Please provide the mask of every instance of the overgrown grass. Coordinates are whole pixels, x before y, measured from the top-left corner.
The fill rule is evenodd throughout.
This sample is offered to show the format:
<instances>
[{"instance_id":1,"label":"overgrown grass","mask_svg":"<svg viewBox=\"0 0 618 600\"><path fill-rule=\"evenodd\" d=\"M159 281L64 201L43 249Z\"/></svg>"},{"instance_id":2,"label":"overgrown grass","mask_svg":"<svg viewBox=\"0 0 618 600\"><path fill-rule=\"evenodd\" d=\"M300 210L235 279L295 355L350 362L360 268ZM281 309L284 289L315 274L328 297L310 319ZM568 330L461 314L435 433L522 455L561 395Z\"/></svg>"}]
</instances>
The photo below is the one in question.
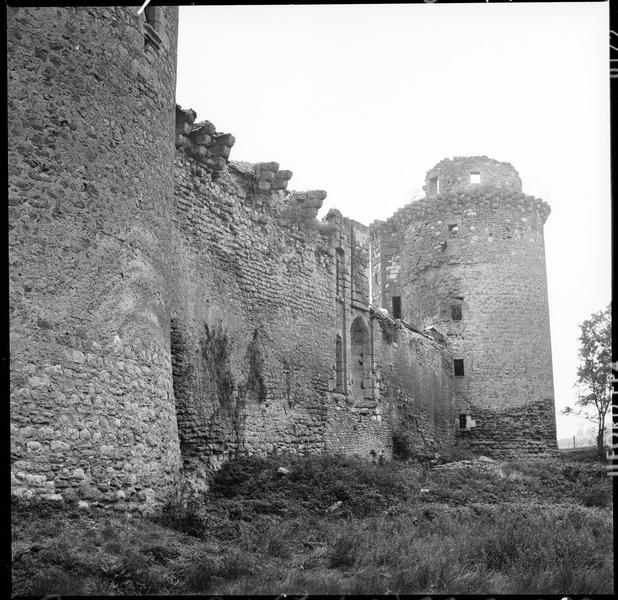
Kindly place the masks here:
<instances>
[{"instance_id":1,"label":"overgrown grass","mask_svg":"<svg viewBox=\"0 0 618 600\"><path fill-rule=\"evenodd\" d=\"M318 455L307 457L290 456L283 458L243 458L227 463L216 474L210 487L214 498L237 499L237 509L242 511L242 504L252 512L290 516L304 512L321 513L338 501L342 501L344 514L359 516L368 515L396 501L408 499L412 491L410 484L411 469L397 464L379 465L356 458L337 455ZM277 469L282 465L290 471L289 475L281 475Z\"/></svg>"},{"instance_id":2,"label":"overgrown grass","mask_svg":"<svg viewBox=\"0 0 618 600\"><path fill-rule=\"evenodd\" d=\"M482 593L612 593L613 580L611 489L609 478L594 463L570 462L560 458L484 464L462 463L431 468L425 463L394 463L379 465L340 456L317 456L306 458L241 459L227 464L214 478L209 495L198 497L182 491L157 519L131 518L99 509L84 510L51 503L16 503L13 512L14 593L82 595L99 594L270 594L274 591L291 594ZM277 472L281 465L290 471L288 475ZM339 509L327 510L340 500Z\"/></svg>"}]
</instances>

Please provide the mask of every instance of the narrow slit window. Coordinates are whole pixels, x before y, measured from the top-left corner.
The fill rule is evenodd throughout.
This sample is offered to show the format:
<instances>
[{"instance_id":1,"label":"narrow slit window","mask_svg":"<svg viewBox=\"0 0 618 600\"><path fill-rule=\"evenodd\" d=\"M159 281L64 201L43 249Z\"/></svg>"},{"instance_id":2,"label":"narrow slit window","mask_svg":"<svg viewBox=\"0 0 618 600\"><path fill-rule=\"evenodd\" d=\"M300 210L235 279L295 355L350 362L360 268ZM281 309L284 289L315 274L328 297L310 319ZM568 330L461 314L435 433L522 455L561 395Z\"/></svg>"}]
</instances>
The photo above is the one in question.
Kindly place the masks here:
<instances>
[{"instance_id":1,"label":"narrow slit window","mask_svg":"<svg viewBox=\"0 0 618 600\"><path fill-rule=\"evenodd\" d=\"M156 30L157 12L157 7L150 5L144 9L144 13L146 21L152 28Z\"/></svg>"},{"instance_id":2,"label":"narrow slit window","mask_svg":"<svg viewBox=\"0 0 618 600\"><path fill-rule=\"evenodd\" d=\"M464 360L462 359L454 359L453 363L454 365L454 375L458 377L463 377L464 375Z\"/></svg>"},{"instance_id":3,"label":"narrow slit window","mask_svg":"<svg viewBox=\"0 0 618 600\"><path fill-rule=\"evenodd\" d=\"M158 33L160 27L161 17L161 7L157 7L150 5L145 7L144 14L145 18L144 27L144 49L152 48L156 51L160 50L162 43L162 41Z\"/></svg>"},{"instance_id":4,"label":"narrow slit window","mask_svg":"<svg viewBox=\"0 0 618 600\"><path fill-rule=\"evenodd\" d=\"M473 184L480 184L481 180L480 177L480 172L471 172L470 175L470 183Z\"/></svg>"},{"instance_id":5,"label":"narrow slit window","mask_svg":"<svg viewBox=\"0 0 618 600\"><path fill-rule=\"evenodd\" d=\"M344 293L345 257L344 252L341 248L337 248L336 253L336 296L343 296L345 292Z\"/></svg>"},{"instance_id":6,"label":"narrow slit window","mask_svg":"<svg viewBox=\"0 0 618 600\"><path fill-rule=\"evenodd\" d=\"M343 388L343 352L342 339L340 335L336 335L336 391L341 392Z\"/></svg>"},{"instance_id":7,"label":"narrow slit window","mask_svg":"<svg viewBox=\"0 0 618 600\"><path fill-rule=\"evenodd\" d=\"M461 305L457 304L455 305L451 305L451 319L454 321L461 321L462 319L462 314Z\"/></svg>"},{"instance_id":8,"label":"narrow slit window","mask_svg":"<svg viewBox=\"0 0 618 600\"><path fill-rule=\"evenodd\" d=\"M466 429L467 425L467 415L464 413L463 413L459 415L459 428L462 429Z\"/></svg>"},{"instance_id":9,"label":"narrow slit window","mask_svg":"<svg viewBox=\"0 0 618 600\"><path fill-rule=\"evenodd\" d=\"M393 318L396 319L401 319L401 297L399 296L393 296L392 299Z\"/></svg>"}]
</instances>

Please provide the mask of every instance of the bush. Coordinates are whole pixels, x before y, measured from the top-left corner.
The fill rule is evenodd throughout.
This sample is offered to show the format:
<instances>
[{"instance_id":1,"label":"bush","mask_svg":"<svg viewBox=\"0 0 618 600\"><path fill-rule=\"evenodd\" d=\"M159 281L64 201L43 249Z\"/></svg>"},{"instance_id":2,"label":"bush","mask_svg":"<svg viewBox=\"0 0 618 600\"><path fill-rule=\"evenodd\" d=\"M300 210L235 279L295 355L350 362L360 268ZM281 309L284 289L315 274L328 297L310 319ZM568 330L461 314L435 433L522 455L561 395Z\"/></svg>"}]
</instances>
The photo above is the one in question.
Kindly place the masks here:
<instances>
[{"instance_id":1,"label":"bush","mask_svg":"<svg viewBox=\"0 0 618 600\"><path fill-rule=\"evenodd\" d=\"M210 488L214 494L226 498L232 498L238 496L256 497L256 493L262 494L277 487L277 469L281 464L273 459L258 457L241 457L226 462L215 474Z\"/></svg>"},{"instance_id":2,"label":"bush","mask_svg":"<svg viewBox=\"0 0 618 600\"><path fill-rule=\"evenodd\" d=\"M347 530L336 538L332 546L331 552L329 555L329 568L348 567L353 566L356 561L358 553L359 545L358 535L351 530Z\"/></svg>"},{"instance_id":3,"label":"bush","mask_svg":"<svg viewBox=\"0 0 618 600\"><path fill-rule=\"evenodd\" d=\"M322 512L339 500L345 504L337 514L367 515L393 502L408 498L409 490L402 475L401 467L392 463L379 465L360 459L346 456L325 454L306 457L289 456L282 459L244 458L227 462L214 477L211 486L212 496L236 500L231 517L250 521L252 513L291 515L301 512ZM278 466L285 466L290 472L289 476L277 473Z\"/></svg>"},{"instance_id":4,"label":"bush","mask_svg":"<svg viewBox=\"0 0 618 600\"><path fill-rule=\"evenodd\" d=\"M227 559L223 568L220 573L221 576L226 579L238 579L244 577L249 577L257 572L257 567L255 559L251 554L244 549L235 549L231 556Z\"/></svg>"},{"instance_id":5,"label":"bush","mask_svg":"<svg viewBox=\"0 0 618 600\"><path fill-rule=\"evenodd\" d=\"M593 489L591 490L586 490L579 495L579 500L584 506L591 507L598 507L603 508L611 506L612 502L612 496L610 492L606 490Z\"/></svg>"},{"instance_id":6,"label":"bush","mask_svg":"<svg viewBox=\"0 0 618 600\"><path fill-rule=\"evenodd\" d=\"M397 460L405 461L413 457L413 450L409 435L404 432L397 432L393 434L392 442L393 444L393 457Z\"/></svg>"},{"instance_id":7,"label":"bush","mask_svg":"<svg viewBox=\"0 0 618 600\"><path fill-rule=\"evenodd\" d=\"M174 497L170 498L158 517L155 520L164 526L169 527L196 537L200 537L203 533L206 525L203 516L203 505L200 498L189 490L188 486L183 486Z\"/></svg>"},{"instance_id":8,"label":"bush","mask_svg":"<svg viewBox=\"0 0 618 600\"><path fill-rule=\"evenodd\" d=\"M58 567L49 567L44 571L40 572L35 575L30 586L29 595L40 596L60 595L73 596L83 595L86 593L84 580L79 576L65 571Z\"/></svg>"},{"instance_id":9,"label":"bush","mask_svg":"<svg viewBox=\"0 0 618 600\"><path fill-rule=\"evenodd\" d=\"M214 579L218 573L218 569L214 562L203 558L197 561L186 570L185 577L184 593L189 594L206 594L212 585Z\"/></svg>"}]
</instances>

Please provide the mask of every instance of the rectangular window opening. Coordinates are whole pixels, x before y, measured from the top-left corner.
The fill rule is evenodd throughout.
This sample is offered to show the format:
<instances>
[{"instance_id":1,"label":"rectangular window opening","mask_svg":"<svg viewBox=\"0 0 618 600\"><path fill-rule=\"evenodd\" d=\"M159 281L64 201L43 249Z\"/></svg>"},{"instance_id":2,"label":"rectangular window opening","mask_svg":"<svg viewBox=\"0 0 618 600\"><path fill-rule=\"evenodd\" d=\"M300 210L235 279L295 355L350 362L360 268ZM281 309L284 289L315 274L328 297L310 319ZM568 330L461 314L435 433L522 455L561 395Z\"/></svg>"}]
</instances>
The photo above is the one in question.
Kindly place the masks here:
<instances>
[{"instance_id":1,"label":"rectangular window opening","mask_svg":"<svg viewBox=\"0 0 618 600\"><path fill-rule=\"evenodd\" d=\"M393 296L392 299L392 315L394 319L401 319L401 297L399 296Z\"/></svg>"},{"instance_id":2,"label":"rectangular window opening","mask_svg":"<svg viewBox=\"0 0 618 600\"><path fill-rule=\"evenodd\" d=\"M463 377L464 375L464 360L462 359L455 359L453 360L454 370L454 375L458 377Z\"/></svg>"},{"instance_id":3,"label":"rectangular window opening","mask_svg":"<svg viewBox=\"0 0 618 600\"><path fill-rule=\"evenodd\" d=\"M461 305L457 304L458 305L451 305L451 319L454 321L460 321L462 320L462 316Z\"/></svg>"},{"instance_id":4,"label":"rectangular window opening","mask_svg":"<svg viewBox=\"0 0 618 600\"><path fill-rule=\"evenodd\" d=\"M434 194L439 194L439 181L437 176L436 176L429 179L430 187L430 194L432 191L436 193Z\"/></svg>"},{"instance_id":5,"label":"rectangular window opening","mask_svg":"<svg viewBox=\"0 0 618 600\"><path fill-rule=\"evenodd\" d=\"M448 230L452 235L456 235L458 232L458 224L449 224L448 226Z\"/></svg>"},{"instance_id":6,"label":"rectangular window opening","mask_svg":"<svg viewBox=\"0 0 618 600\"><path fill-rule=\"evenodd\" d=\"M471 172L470 175L470 183L473 184L480 184L481 180L480 177L480 172Z\"/></svg>"},{"instance_id":7,"label":"rectangular window opening","mask_svg":"<svg viewBox=\"0 0 618 600\"><path fill-rule=\"evenodd\" d=\"M467 415L464 413L463 413L459 415L459 428L462 429L466 429L467 427Z\"/></svg>"}]
</instances>

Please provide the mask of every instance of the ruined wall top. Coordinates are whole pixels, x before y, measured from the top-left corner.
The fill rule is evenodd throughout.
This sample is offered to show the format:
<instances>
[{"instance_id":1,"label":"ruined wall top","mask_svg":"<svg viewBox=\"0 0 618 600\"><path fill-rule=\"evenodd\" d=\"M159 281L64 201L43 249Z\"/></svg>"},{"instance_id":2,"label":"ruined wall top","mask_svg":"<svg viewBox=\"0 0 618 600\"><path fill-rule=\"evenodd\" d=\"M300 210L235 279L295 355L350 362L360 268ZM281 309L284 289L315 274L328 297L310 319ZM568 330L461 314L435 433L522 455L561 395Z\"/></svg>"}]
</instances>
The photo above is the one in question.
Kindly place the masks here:
<instances>
[{"instance_id":1,"label":"ruined wall top","mask_svg":"<svg viewBox=\"0 0 618 600\"><path fill-rule=\"evenodd\" d=\"M446 158L437 163L433 168L428 171L423 189L428 198L447 192L468 190L480 186L487 188L492 187L522 192L522 184L518 173L510 163L500 162L485 156L474 156L472 157L456 157L452 159Z\"/></svg>"}]
</instances>

